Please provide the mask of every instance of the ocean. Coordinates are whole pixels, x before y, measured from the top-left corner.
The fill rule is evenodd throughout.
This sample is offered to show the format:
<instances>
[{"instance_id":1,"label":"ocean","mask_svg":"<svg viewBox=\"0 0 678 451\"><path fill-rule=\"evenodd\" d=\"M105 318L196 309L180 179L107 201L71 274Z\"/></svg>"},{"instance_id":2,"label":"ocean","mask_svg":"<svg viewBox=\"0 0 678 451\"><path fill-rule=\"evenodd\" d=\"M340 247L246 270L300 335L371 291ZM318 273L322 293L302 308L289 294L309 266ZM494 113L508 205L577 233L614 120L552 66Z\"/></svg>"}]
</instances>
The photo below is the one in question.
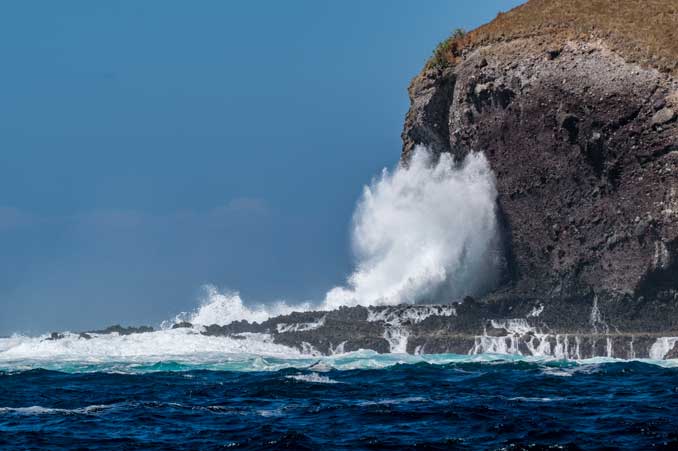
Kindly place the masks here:
<instances>
[{"instance_id":1,"label":"ocean","mask_svg":"<svg viewBox=\"0 0 678 451\"><path fill-rule=\"evenodd\" d=\"M505 355L434 355L378 354L367 350L326 357L295 355L204 352L161 357L142 353L126 357L73 349L70 355L64 350L78 341L42 342L43 350L37 351L36 339L13 338L0 340L0 450L58 449L71 450L200 450L232 449L255 450L372 450L376 449L543 450L678 449L678 361L627 361L607 359L572 361ZM129 337L82 341L93 349L104 341L133 340ZM21 354L21 343L27 343L33 355Z\"/></svg>"},{"instance_id":2,"label":"ocean","mask_svg":"<svg viewBox=\"0 0 678 451\"><path fill-rule=\"evenodd\" d=\"M305 341L294 348L274 339L276 333L314 331L324 326L325 315L311 322L277 323L277 329L207 336L205 327L243 320L260 324L272 317L294 311L331 310L347 306L394 306L432 299L453 300L466 293L480 293L499 284L501 265L494 179L486 159L478 153L455 166L448 154L433 165L430 155L416 152L409 166L386 171L365 190L354 215L353 242L358 262L345 284L330 289L321 302L246 304L236 292L222 292L208 285L200 306L194 312L182 313L161 325L160 330L145 333L67 332L31 337L18 334L0 339L0 450L324 450L545 450L678 449L678 360L663 360L678 337L658 337L648 354L657 360L617 360L609 357L584 360L565 360L561 357L582 356L566 352L567 340L532 347L530 357L520 355L515 335L537 332L522 316L497 325L508 337L480 337L468 354L406 355L410 327L432 316L432 310L386 311L367 313L363 323L381 322L391 355L365 350L344 353L344 341L335 341L326 356ZM591 327L606 326L595 303L591 312ZM439 312L442 318L456 316L455 306L448 304ZM527 317L538 317L545 307L535 307ZM612 340L607 340L608 356L612 356Z\"/></svg>"}]
</instances>

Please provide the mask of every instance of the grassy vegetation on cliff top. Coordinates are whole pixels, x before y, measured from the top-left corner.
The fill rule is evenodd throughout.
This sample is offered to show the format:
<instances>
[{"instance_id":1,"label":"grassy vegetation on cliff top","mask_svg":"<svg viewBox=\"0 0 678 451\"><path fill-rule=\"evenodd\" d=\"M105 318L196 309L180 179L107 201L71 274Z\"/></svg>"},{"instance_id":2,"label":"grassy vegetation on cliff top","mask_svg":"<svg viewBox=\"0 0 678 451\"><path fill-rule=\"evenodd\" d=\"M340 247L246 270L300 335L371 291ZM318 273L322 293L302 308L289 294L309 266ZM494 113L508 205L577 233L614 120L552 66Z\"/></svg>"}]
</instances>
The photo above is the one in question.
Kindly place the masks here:
<instances>
[{"instance_id":1,"label":"grassy vegetation on cliff top","mask_svg":"<svg viewBox=\"0 0 678 451\"><path fill-rule=\"evenodd\" d=\"M508 12L499 14L495 20L466 34L455 34L440 44L426 67L443 67L455 64L463 48L474 47L495 42L532 37L546 43L560 43L568 39L602 39L611 48L629 61L655 67L663 71L678 75L678 0L532 0Z\"/></svg>"}]
</instances>

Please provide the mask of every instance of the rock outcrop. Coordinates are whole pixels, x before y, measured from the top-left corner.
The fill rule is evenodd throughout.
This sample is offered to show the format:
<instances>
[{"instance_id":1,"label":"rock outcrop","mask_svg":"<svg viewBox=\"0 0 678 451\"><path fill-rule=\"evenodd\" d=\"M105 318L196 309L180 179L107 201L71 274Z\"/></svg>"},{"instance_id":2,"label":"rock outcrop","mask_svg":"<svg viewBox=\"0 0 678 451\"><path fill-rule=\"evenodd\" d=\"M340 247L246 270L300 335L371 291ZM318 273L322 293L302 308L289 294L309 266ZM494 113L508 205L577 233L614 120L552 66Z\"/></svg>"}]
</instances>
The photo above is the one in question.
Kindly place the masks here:
<instances>
[{"instance_id":1,"label":"rock outcrop","mask_svg":"<svg viewBox=\"0 0 678 451\"><path fill-rule=\"evenodd\" d=\"M505 353L570 358L609 357L632 358L678 358L678 106L678 4L673 0L632 1L628 0L533 0L470 33L443 42L409 88L411 104L404 127L402 161L406 165L416 145L425 145L436 153L451 153L460 158L471 152L484 151L495 173L498 193L497 209L504 232L507 266L503 284L482 299L430 299L431 305L342 308L336 311L293 313L256 324L243 321L200 328L202 335L246 338L248 334L269 334L274 341L317 356L371 348L378 352L440 353ZM193 327L187 322L175 327Z\"/></svg>"},{"instance_id":2,"label":"rock outcrop","mask_svg":"<svg viewBox=\"0 0 678 451\"><path fill-rule=\"evenodd\" d=\"M415 305L368 307L346 307L332 311L300 312L272 318L260 324L241 321L222 326L214 325L199 329L203 335L245 339L250 334L269 334L275 343L282 344L312 355L329 355L366 349L384 353L436 354L441 353L466 354L492 353L575 359L598 357L666 359L678 357L678 303L673 303L668 313L662 306L648 304L644 301L630 306L612 302L601 302L595 297L592 304L585 298L564 302L505 297L491 302L469 298L448 305ZM643 315L636 315L639 307L645 310Z\"/></svg>"},{"instance_id":3,"label":"rock outcrop","mask_svg":"<svg viewBox=\"0 0 678 451\"><path fill-rule=\"evenodd\" d=\"M577 358L598 356L676 358L678 335L678 39L678 5L668 0L646 2L599 0L576 2L553 0L532 0L469 34L456 36L442 43L409 88L411 104L404 127L402 162L406 165L416 146L422 144L438 154L448 151L460 159L470 152L484 151L495 173L498 192L497 210L504 228L507 267L503 285L480 300L429 300L450 305L342 309L335 312L313 312L272 319L250 330L271 333L276 342L323 354L367 348L381 352L470 353L492 352ZM242 323L231 333L245 332ZM229 326L210 332L228 333Z\"/></svg>"},{"instance_id":4,"label":"rock outcrop","mask_svg":"<svg viewBox=\"0 0 678 451\"><path fill-rule=\"evenodd\" d=\"M634 16L645 2L619 2L596 0L586 3L533 0L475 31L444 43L410 86L411 107L404 126L402 160L406 163L416 145L426 145L436 153L450 152L459 157L474 151L484 151L497 177L498 210L505 225L509 251L509 282L488 298L487 302L514 297L571 305L584 301L591 305L594 299L617 307L620 325L627 320L643 323L647 331L662 328L651 318L657 309L664 316L674 314L678 296L678 82L674 73L678 63L675 38L637 35L637 29L649 12ZM678 12L673 1L656 1L646 6L657 14L654 25L656 29L678 30ZM612 26L624 18L627 29ZM556 10L559 3L566 12Z\"/></svg>"},{"instance_id":5,"label":"rock outcrop","mask_svg":"<svg viewBox=\"0 0 678 451\"><path fill-rule=\"evenodd\" d=\"M459 33L439 45L421 73L415 77L409 89L411 104L403 131L402 164L407 164L416 146L423 145L438 154L448 152L460 159L471 152L484 151L497 177L497 210L503 229L506 266L503 285L479 300L430 299L440 306L358 307L330 312L314 312L275 318L257 326L259 332L272 333L274 341L321 354L365 348L386 352L474 354L488 352L579 358L596 356L678 358L678 204L678 4L671 0L634 1L592 0L585 1L532 0L468 34ZM229 326L212 332L226 333Z\"/></svg>"},{"instance_id":6,"label":"rock outcrop","mask_svg":"<svg viewBox=\"0 0 678 451\"><path fill-rule=\"evenodd\" d=\"M145 333L149 333L154 331L154 328L149 326L129 327L124 327L116 324L101 330L95 330L84 332L83 335L97 334L100 335L112 334L114 333L122 336L134 334Z\"/></svg>"}]
</instances>

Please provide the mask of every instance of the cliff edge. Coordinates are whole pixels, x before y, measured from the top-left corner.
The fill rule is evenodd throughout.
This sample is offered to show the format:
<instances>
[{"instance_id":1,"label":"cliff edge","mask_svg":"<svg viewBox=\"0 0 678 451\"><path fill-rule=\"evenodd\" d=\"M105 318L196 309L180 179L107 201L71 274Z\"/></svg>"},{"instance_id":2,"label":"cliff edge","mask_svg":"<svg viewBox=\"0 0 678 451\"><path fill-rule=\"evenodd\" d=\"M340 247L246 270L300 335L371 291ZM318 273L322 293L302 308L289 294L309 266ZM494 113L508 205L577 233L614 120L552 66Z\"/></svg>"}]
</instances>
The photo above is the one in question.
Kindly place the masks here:
<instances>
[{"instance_id":1,"label":"cliff edge","mask_svg":"<svg viewBox=\"0 0 678 451\"><path fill-rule=\"evenodd\" d=\"M328 312L302 312L277 317L260 324L241 322L206 328L201 334L235 336L245 333L269 333L273 341L316 355L367 349L384 352L480 354L495 353L572 358L608 357L665 359L678 357L678 35L678 4L673 0L532 0L468 34L459 33L440 44L420 74L415 77L409 89L411 104L403 131L402 164L407 165L417 144L426 146L436 154L449 153L460 159L471 152L484 151L497 178L497 210L503 229L505 256L504 281L496 290L479 299L430 299L430 305L343 308Z\"/></svg>"},{"instance_id":2,"label":"cliff edge","mask_svg":"<svg viewBox=\"0 0 678 451\"><path fill-rule=\"evenodd\" d=\"M678 80L678 3L668 0L647 1L560 1L532 0L468 34L459 34L440 44L422 72L415 77L409 89L411 104L404 127L402 160L406 163L416 145L426 145L436 153L450 152L459 158L472 151L484 151L497 177L498 209L504 223L508 252L507 282L489 300L514 296L560 302L596 299L629 321L641 321L645 310L663 311L665 325L656 324L655 319L644 322L643 328L672 328L678 302Z\"/></svg>"},{"instance_id":3,"label":"cliff edge","mask_svg":"<svg viewBox=\"0 0 678 451\"><path fill-rule=\"evenodd\" d=\"M421 73L414 78L409 90L411 105L404 127L402 161L406 166L416 145L425 145L435 153L450 153L460 159L470 152L484 151L497 178L497 210L503 229L505 260L503 284L481 299L430 299L430 304L381 307L345 307L332 311L300 312L275 317L261 323L243 321L204 327L181 322L173 327L194 328L193 333L244 339L254 334L312 355L336 354L363 349L397 353L516 354L573 359L600 357L678 359L678 35L678 3L674 0L532 0L468 34L459 33L440 44Z\"/></svg>"}]
</instances>

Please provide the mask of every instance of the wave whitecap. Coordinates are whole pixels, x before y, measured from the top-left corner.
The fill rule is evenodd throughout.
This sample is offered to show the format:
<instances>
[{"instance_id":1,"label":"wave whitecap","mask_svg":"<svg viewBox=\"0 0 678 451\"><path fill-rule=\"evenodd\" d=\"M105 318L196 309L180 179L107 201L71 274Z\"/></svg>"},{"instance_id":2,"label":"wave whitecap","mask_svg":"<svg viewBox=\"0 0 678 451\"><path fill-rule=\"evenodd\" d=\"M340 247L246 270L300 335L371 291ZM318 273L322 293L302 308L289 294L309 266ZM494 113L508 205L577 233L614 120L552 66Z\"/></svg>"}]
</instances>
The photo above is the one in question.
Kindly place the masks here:
<instances>
[{"instance_id":1,"label":"wave whitecap","mask_svg":"<svg viewBox=\"0 0 678 451\"><path fill-rule=\"evenodd\" d=\"M344 306L393 305L419 303L444 303L470 295L479 295L495 287L500 278L503 261L496 210L495 178L483 153L471 153L462 162L455 162L451 154L443 154L436 158L426 148L419 147L408 165L399 165L392 171L384 169L379 177L364 189L353 216L352 239L357 268L348 278L345 286L339 286L329 290L322 302L292 304L281 301L259 306L246 305L237 292L219 292L215 286L206 286L201 306L195 311L178 315L174 322L187 321L198 325L225 324L238 320L261 322L273 316L312 309L331 310Z\"/></svg>"},{"instance_id":2,"label":"wave whitecap","mask_svg":"<svg viewBox=\"0 0 678 451\"><path fill-rule=\"evenodd\" d=\"M296 358L302 355L298 350L274 343L268 334L242 334L238 337L210 337L200 334L201 326L224 325L240 320L260 323L271 317L296 311L331 310L344 306L393 305L407 303L444 303L468 295L475 295L494 286L500 273L500 260L498 230L495 208L496 200L495 179L483 153L473 153L457 163L449 153L435 157L423 148L418 148L408 165L400 165L392 171L384 169L380 176L364 189L353 216L352 242L356 257L356 268L344 286L332 288L320 303L294 303L278 302L262 305L247 305L237 292L220 292L216 287L206 286L200 305L195 311L182 313L164 324L163 330L144 334L96 336L86 340L75 334L67 334L57 341L17 336L0 340L0 362L41 362L50 361L98 363L165 361L174 358L182 362L213 362L215 357L251 355ZM172 324L186 321L195 327L171 330Z\"/></svg>"},{"instance_id":3,"label":"wave whitecap","mask_svg":"<svg viewBox=\"0 0 678 451\"><path fill-rule=\"evenodd\" d=\"M357 260L356 270L348 279L346 287L336 287L327 293L323 306L332 309L347 305L391 305L422 302L441 303L468 295L478 295L495 286L500 275L501 257L497 218L495 178L483 153L471 153L458 165L450 154L441 154L437 160L423 148L418 148L408 166L399 166L391 173L385 169L380 178L364 189L353 219L353 244Z\"/></svg>"}]
</instances>

